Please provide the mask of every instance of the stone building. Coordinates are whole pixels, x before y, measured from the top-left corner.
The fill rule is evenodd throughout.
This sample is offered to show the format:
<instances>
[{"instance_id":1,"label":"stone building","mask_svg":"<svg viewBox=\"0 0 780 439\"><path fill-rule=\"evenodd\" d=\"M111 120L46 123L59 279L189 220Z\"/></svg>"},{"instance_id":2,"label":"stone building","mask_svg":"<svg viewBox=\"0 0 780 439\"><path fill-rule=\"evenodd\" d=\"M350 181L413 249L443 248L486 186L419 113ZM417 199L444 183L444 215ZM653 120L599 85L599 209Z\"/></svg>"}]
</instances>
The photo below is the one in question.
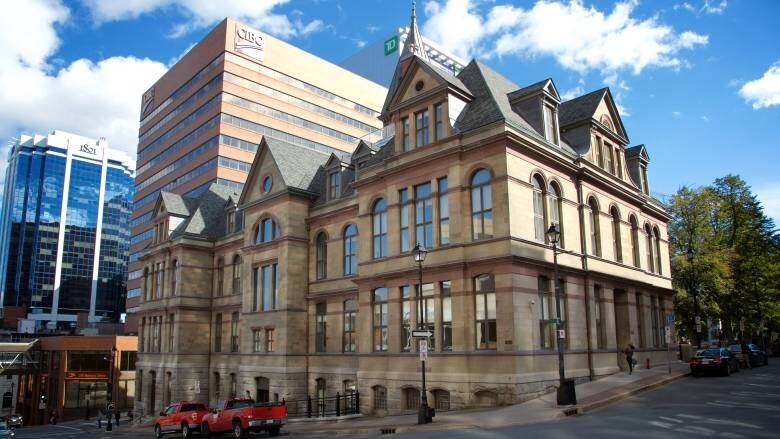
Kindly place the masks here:
<instances>
[{"instance_id":1,"label":"stone building","mask_svg":"<svg viewBox=\"0 0 780 439\"><path fill-rule=\"evenodd\" d=\"M429 63L414 22L380 115L390 137L375 143L361 141L351 154L329 154L266 137L262 139L241 195L216 185L192 199L164 192L157 199L151 220L156 231L144 257L136 407L152 414L176 399L210 400L247 393L258 400L295 400L360 390L363 413L402 413L415 410L420 399L420 362L407 333L417 326L418 289L423 308L422 323L434 333L427 365L429 400L438 410L512 403L552 390L558 380L553 283L553 251L544 231L554 222L562 231L559 257L566 375L581 380L611 374L627 366L619 350L632 342L642 365L666 361L663 326L672 303L666 212L650 194L647 173L649 158L645 146L631 146L608 88L562 102L551 78L522 88L476 60L471 62L455 77ZM428 249L421 289L411 250L418 241Z\"/></svg>"}]
</instances>

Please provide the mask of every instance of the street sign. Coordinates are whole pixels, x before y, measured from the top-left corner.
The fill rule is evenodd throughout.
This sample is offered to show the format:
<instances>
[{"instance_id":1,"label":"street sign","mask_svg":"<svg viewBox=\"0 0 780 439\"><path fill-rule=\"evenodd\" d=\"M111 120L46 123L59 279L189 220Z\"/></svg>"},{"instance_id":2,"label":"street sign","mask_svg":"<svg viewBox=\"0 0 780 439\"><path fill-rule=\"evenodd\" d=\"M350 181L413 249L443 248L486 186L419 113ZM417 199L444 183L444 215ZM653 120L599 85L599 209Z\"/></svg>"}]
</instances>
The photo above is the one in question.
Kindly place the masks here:
<instances>
[{"instance_id":1,"label":"street sign","mask_svg":"<svg viewBox=\"0 0 780 439\"><path fill-rule=\"evenodd\" d=\"M557 325L561 323L561 320L558 318L552 318L547 320L548 323Z\"/></svg>"},{"instance_id":2,"label":"street sign","mask_svg":"<svg viewBox=\"0 0 780 439\"><path fill-rule=\"evenodd\" d=\"M428 338L434 335L433 334L432 332L427 330L413 330L411 333L412 337L417 338Z\"/></svg>"},{"instance_id":3,"label":"street sign","mask_svg":"<svg viewBox=\"0 0 780 439\"><path fill-rule=\"evenodd\" d=\"M697 322L696 327L696 332L699 333L701 332L701 324L698 324Z\"/></svg>"},{"instance_id":4,"label":"street sign","mask_svg":"<svg viewBox=\"0 0 780 439\"><path fill-rule=\"evenodd\" d=\"M667 325L670 326L674 325L675 320L675 316L674 313L669 313L671 314L667 314Z\"/></svg>"},{"instance_id":5,"label":"street sign","mask_svg":"<svg viewBox=\"0 0 780 439\"><path fill-rule=\"evenodd\" d=\"M397 51L398 49L399 37L396 35L384 41L384 55L386 56Z\"/></svg>"},{"instance_id":6,"label":"street sign","mask_svg":"<svg viewBox=\"0 0 780 439\"><path fill-rule=\"evenodd\" d=\"M426 339L422 339L420 340L419 341L419 351L420 361L424 361L427 360L428 356L428 343Z\"/></svg>"},{"instance_id":7,"label":"street sign","mask_svg":"<svg viewBox=\"0 0 780 439\"><path fill-rule=\"evenodd\" d=\"M698 326L701 322L701 318L700 316L696 316L695 318L695 322Z\"/></svg>"},{"instance_id":8,"label":"street sign","mask_svg":"<svg viewBox=\"0 0 780 439\"><path fill-rule=\"evenodd\" d=\"M558 338L560 339L564 339L566 338L565 334L565 330L564 329L560 329L559 331L558 329Z\"/></svg>"},{"instance_id":9,"label":"street sign","mask_svg":"<svg viewBox=\"0 0 780 439\"><path fill-rule=\"evenodd\" d=\"M665 329L665 337L666 343L671 343L671 328L670 326L666 326Z\"/></svg>"}]
</instances>

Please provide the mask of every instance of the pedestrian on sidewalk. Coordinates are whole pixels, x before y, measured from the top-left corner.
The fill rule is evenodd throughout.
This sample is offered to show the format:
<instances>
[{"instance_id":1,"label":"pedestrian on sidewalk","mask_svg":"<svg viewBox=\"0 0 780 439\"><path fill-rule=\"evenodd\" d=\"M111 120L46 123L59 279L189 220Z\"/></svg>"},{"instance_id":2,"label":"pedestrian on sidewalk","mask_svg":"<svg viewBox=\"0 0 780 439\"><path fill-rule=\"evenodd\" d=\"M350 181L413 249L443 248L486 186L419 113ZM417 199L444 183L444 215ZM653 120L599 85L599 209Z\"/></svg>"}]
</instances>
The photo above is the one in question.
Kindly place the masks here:
<instances>
[{"instance_id":1,"label":"pedestrian on sidewalk","mask_svg":"<svg viewBox=\"0 0 780 439\"><path fill-rule=\"evenodd\" d=\"M97 428L102 429L102 422L103 414L102 410L100 410L98 411L97 420Z\"/></svg>"},{"instance_id":2,"label":"pedestrian on sidewalk","mask_svg":"<svg viewBox=\"0 0 780 439\"><path fill-rule=\"evenodd\" d=\"M746 340L742 339L741 346L742 356L745 364L744 368L745 367L752 369L752 366L750 360L750 348Z\"/></svg>"},{"instance_id":3,"label":"pedestrian on sidewalk","mask_svg":"<svg viewBox=\"0 0 780 439\"><path fill-rule=\"evenodd\" d=\"M625 354L629 369L629 374L630 376L633 372L634 366L636 361L634 357L634 355L635 347L631 344L629 343L627 347L625 348L624 353Z\"/></svg>"},{"instance_id":4,"label":"pedestrian on sidewalk","mask_svg":"<svg viewBox=\"0 0 780 439\"><path fill-rule=\"evenodd\" d=\"M116 423L115 421L116 426L119 426L120 420L120 411L117 409L114 414Z\"/></svg>"}]
</instances>

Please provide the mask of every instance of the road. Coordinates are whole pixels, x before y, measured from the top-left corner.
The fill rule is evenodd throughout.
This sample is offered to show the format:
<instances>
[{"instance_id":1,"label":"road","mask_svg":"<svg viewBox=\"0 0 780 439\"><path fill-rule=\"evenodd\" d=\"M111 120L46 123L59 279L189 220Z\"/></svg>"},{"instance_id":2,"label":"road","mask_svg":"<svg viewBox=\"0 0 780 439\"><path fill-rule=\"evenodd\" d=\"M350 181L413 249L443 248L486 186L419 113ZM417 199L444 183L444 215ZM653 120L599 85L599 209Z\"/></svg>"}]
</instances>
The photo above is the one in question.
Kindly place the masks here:
<instances>
[{"instance_id":1,"label":"road","mask_svg":"<svg viewBox=\"0 0 780 439\"><path fill-rule=\"evenodd\" d=\"M731 439L780 437L780 360L776 359L773 365L743 371L728 377L685 378L668 385L584 415L549 422L486 430L449 431L399 434L390 437L443 439L475 437L493 439L528 437L535 439L602 438L623 439L637 437L645 439L664 438L726 438ZM17 439L103 439L123 437L133 439L152 438L151 431L135 435L108 433L87 425L76 424L71 426L44 426L17 430Z\"/></svg>"}]
</instances>

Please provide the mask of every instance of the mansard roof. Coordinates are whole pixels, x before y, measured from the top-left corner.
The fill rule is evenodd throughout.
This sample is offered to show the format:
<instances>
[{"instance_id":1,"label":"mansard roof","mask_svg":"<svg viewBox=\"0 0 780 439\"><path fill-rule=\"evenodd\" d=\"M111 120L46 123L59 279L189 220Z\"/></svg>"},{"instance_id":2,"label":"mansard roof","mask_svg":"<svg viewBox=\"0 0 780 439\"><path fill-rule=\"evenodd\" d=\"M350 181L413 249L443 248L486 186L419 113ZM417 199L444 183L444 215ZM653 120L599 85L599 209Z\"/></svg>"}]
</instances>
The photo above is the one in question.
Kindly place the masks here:
<instances>
[{"instance_id":1,"label":"mansard roof","mask_svg":"<svg viewBox=\"0 0 780 439\"><path fill-rule=\"evenodd\" d=\"M224 233L226 220L224 207L227 202L232 199L237 199L238 195L234 189L214 183L212 184L196 198L192 200L191 214L175 230L171 232L171 239L182 237L190 237L198 239L215 240L221 237Z\"/></svg>"},{"instance_id":2,"label":"mansard roof","mask_svg":"<svg viewBox=\"0 0 780 439\"><path fill-rule=\"evenodd\" d=\"M635 158L639 158L645 161L649 162L650 160L649 155L646 148L644 144L641 144L625 149L625 154L627 161Z\"/></svg>"},{"instance_id":3,"label":"mansard roof","mask_svg":"<svg viewBox=\"0 0 780 439\"><path fill-rule=\"evenodd\" d=\"M550 95L559 100L561 100L551 77L538 82L514 91L509 94L510 101L541 92L549 90Z\"/></svg>"},{"instance_id":4,"label":"mansard roof","mask_svg":"<svg viewBox=\"0 0 780 439\"><path fill-rule=\"evenodd\" d=\"M613 119L617 121L617 125L614 129L614 133L621 137L627 142L628 138L626 131L619 114L617 107L609 89L605 87L561 103L559 107L559 124L562 129L581 122L591 121L602 101L605 101L610 110L613 114Z\"/></svg>"},{"instance_id":5,"label":"mansard roof","mask_svg":"<svg viewBox=\"0 0 780 439\"><path fill-rule=\"evenodd\" d=\"M191 211L190 210L195 201L191 198L187 198L178 194L162 191L160 194L159 200L162 204L168 213L178 216L189 216Z\"/></svg>"},{"instance_id":6,"label":"mansard roof","mask_svg":"<svg viewBox=\"0 0 780 439\"><path fill-rule=\"evenodd\" d=\"M328 161L330 154L318 151L279 140L264 137L261 146L264 142L277 166L287 187L312 192L317 192L313 186L318 170Z\"/></svg>"}]
</instances>

